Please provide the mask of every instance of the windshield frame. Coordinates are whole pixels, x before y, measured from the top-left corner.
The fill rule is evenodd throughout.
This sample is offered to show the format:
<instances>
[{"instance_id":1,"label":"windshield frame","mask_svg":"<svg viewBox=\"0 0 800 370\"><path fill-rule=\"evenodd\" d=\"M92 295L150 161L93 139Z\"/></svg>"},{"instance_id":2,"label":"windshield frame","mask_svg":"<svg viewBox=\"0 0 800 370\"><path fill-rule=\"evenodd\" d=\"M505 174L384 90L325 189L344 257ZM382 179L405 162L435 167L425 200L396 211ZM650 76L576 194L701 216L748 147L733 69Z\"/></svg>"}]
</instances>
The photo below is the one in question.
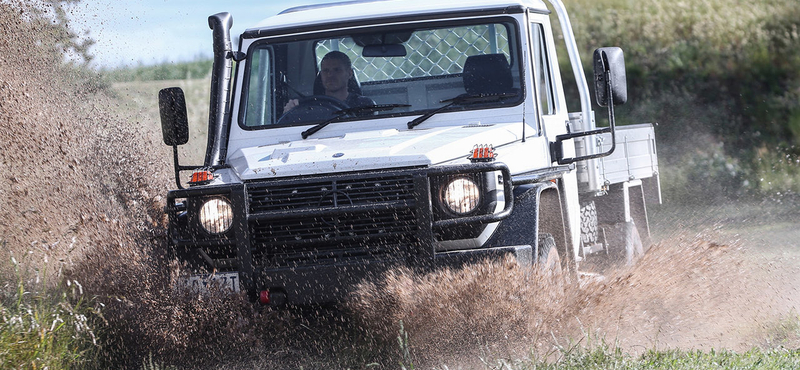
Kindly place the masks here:
<instances>
[{"instance_id":1,"label":"windshield frame","mask_svg":"<svg viewBox=\"0 0 800 370\"><path fill-rule=\"evenodd\" d=\"M237 125L242 129L248 131L315 125L325 120L316 120L284 124L277 124L278 117L272 117L274 123L261 125L246 125L248 105L250 98L251 73L254 65L253 59L257 49L265 50L270 54L269 69L268 73L272 90L270 98L275 105L280 91L287 89L277 79L275 48L287 45L292 42L307 42L311 45L318 45L321 41L363 33L391 32L404 29L425 30L443 28L487 24L494 24L506 27L508 39L509 64L515 78L517 97L496 102L464 105L455 105L446 109L442 113L499 108L506 108L523 104L526 97L526 72L524 64L523 27L518 19L510 15L494 15L492 16L416 21L410 21L399 23L374 25L366 25L359 27L330 29L318 32L298 34L293 34L262 38L250 43L247 50L247 59L244 66L238 103ZM437 107L430 108L398 112L389 111L380 115L348 117L337 120L337 123L401 117L417 117ZM393 82L409 82L419 79L446 79L460 76L463 72L456 73L386 80ZM362 85L375 85L386 81L361 81ZM319 66L315 61L315 70L319 73ZM316 56L315 50L311 50L309 55ZM405 121L400 125L405 126Z\"/></svg>"}]
</instances>

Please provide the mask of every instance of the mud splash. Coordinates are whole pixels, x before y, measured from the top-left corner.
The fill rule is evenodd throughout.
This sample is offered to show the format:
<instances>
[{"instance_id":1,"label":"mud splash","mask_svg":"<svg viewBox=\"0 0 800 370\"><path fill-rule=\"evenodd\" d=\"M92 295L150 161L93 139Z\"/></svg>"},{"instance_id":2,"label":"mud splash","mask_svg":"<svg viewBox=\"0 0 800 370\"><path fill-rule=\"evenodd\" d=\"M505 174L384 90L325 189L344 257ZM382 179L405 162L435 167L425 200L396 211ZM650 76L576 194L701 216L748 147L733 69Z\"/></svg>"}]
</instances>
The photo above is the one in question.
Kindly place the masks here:
<instances>
[{"instance_id":1,"label":"mud splash","mask_svg":"<svg viewBox=\"0 0 800 370\"><path fill-rule=\"evenodd\" d=\"M382 284L366 284L357 293L351 307L374 333L382 333L387 341L398 337L400 321L409 338L413 363L423 367L466 366L484 367L487 359L557 359L561 350L575 345L588 346L603 344L634 354L655 349L702 349L723 348L743 351L765 344L765 327L797 309L796 288L788 290L773 281L777 271L741 245L723 245L708 239L707 235L696 234L667 240L656 245L632 268L622 269L601 280L586 280L580 285L555 285L551 277L520 267L510 261L480 264L466 269L418 276L406 271L395 271ZM777 268L787 275L791 269Z\"/></svg>"},{"instance_id":2,"label":"mud splash","mask_svg":"<svg viewBox=\"0 0 800 370\"><path fill-rule=\"evenodd\" d=\"M168 162L161 157L160 150L142 151L143 147L156 148L157 138L152 129L121 115L115 107L117 102L97 75L65 62L59 49L60 35L49 31L49 20L23 4L0 4L1 33L0 52L4 56L0 61L0 171L0 238L7 247L4 252L20 255L30 252L40 261L46 256L67 266L82 258L85 252L99 245L124 243L126 234L119 230L151 231L161 218L155 210L166 178Z\"/></svg>"},{"instance_id":3,"label":"mud splash","mask_svg":"<svg viewBox=\"0 0 800 370\"><path fill-rule=\"evenodd\" d=\"M96 368L140 368L143 360L152 357L157 364L177 365L183 368L206 368L223 363L237 363L261 356L266 348L289 348L297 333L283 328L293 314L258 310L245 299L217 292L200 294L177 288L176 279L182 270L175 262L162 259L166 246L163 194L173 185L170 149L161 143L160 126L139 111L139 106L113 89L103 77L78 65L64 61L64 33L52 30L52 4L40 9L21 2L0 6L0 100L0 252L3 261L25 261L33 280L55 283L64 278L81 283L86 301L97 308L97 316L92 318L98 337ZM10 279L11 262L0 263L1 286ZM148 109L157 109L154 94Z\"/></svg>"}]
</instances>

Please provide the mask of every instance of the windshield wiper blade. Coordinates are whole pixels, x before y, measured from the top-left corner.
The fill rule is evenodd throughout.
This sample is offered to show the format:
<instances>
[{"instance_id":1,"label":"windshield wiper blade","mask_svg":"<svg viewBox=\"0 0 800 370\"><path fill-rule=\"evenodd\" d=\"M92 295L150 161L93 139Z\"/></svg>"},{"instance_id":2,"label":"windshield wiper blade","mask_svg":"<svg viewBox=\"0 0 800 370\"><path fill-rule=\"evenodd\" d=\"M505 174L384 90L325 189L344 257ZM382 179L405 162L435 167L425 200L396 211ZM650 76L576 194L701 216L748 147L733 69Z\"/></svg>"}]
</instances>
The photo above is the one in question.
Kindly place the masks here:
<instances>
[{"instance_id":1,"label":"windshield wiper blade","mask_svg":"<svg viewBox=\"0 0 800 370\"><path fill-rule=\"evenodd\" d=\"M411 107L411 104L375 104L377 105L372 105L342 109L335 112L335 114L339 114L352 115L367 112L372 112L385 111L392 110L398 108Z\"/></svg>"},{"instance_id":2,"label":"windshield wiper blade","mask_svg":"<svg viewBox=\"0 0 800 370\"><path fill-rule=\"evenodd\" d=\"M345 116L366 112L373 112L389 110L404 107L409 107L412 105L406 104L381 104L379 105L374 105L358 107L347 108L335 111L333 117L306 130L301 133L302 138L305 139L328 125Z\"/></svg>"},{"instance_id":3,"label":"windshield wiper blade","mask_svg":"<svg viewBox=\"0 0 800 370\"><path fill-rule=\"evenodd\" d=\"M519 92L508 92L510 93L490 94L463 94L449 99L441 100L440 103L447 103L446 105L432 110L419 117L416 118L408 122L407 127L410 129L422 123L434 115L454 105L462 105L495 101L502 100L506 98L518 96Z\"/></svg>"},{"instance_id":4,"label":"windshield wiper blade","mask_svg":"<svg viewBox=\"0 0 800 370\"><path fill-rule=\"evenodd\" d=\"M342 117L347 115L344 113L338 113L342 111L337 111L335 115L327 120L312 127L306 130L301 133L302 138L305 139L311 135L317 132L331 123Z\"/></svg>"}]
</instances>

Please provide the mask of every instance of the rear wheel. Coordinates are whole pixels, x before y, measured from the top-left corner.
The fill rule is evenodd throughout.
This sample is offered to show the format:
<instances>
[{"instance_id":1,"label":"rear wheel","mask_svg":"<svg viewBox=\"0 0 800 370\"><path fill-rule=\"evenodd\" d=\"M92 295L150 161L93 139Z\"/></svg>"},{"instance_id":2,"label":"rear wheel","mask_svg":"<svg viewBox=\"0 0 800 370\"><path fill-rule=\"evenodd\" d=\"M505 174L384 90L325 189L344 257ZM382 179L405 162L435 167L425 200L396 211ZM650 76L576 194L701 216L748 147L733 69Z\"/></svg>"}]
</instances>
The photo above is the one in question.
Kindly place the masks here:
<instances>
[{"instance_id":1,"label":"rear wheel","mask_svg":"<svg viewBox=\"0 0 800 370\"><path fill-rule=\"evenodd\" d=\"M627 222L625 225L626 230L625 235L625 257L626 265L630 266L635 264L644 254L643 242L636 226L633 222Z\"/></svg>"},{"instance_id":2,"label":"rear wheel","mask_svg":"<svg viewBox=\"0 0 800 370\"><path fill-rule=\"evenodd\" d=\"M626 265L630 266L634 264L641 258L644 253L643 243L637 228L634 222L630 221L611 225L606 229L606 243L608 250L608 256L614 264Z\"/></svg>"},{"instance_id":3,"label":"rear wheel","mask_svg":"<svg viewBox=\"0 0 800 370\"><path fill-rule=\"evenodd\" d=\"M582 206L580 213L581 219L581 242L583 246L589 246L598 242L598 219L597 210L594 200Z\"/></svg>"}]
</instances>

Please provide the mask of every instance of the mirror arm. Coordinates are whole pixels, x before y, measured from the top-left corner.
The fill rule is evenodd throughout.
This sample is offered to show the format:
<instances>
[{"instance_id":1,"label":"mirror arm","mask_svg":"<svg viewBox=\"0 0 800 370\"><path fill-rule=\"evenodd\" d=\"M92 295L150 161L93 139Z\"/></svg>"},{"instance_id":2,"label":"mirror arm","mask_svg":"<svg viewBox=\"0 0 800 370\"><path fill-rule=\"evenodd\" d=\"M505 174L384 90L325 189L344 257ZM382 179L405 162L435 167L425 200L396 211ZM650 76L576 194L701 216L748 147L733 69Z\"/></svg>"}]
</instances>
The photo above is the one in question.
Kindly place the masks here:
<instances>
[{"instance_id":1,"label":"mirror arm","mask_svg":"<svg viewBox=\"0 0 800 370\"><path fill-rule=\"evenodd\" d=\"M173 145L174 174L176 183L178 189L184 189L180 181L180 171L194 170L201 169L205 169L216 170L226 168L230 168L230 164L225 164L215 165L210 167L206 166L198 166L200 165L191 166L179 165L178 145Z\"/></svg>"},{"instance_id":2,"label":"mirror arm","mask_svg":"<svg viewBox=\"0 0 800 370\"><path fill-rule=\"evenodd\" d=\"M615 124L614 105L611 76L610 70L605 70L606 85L609 101L608 108L609 120L610 126L603 128L581 132L564 134L556 136L556 141L551 143L551 157L556 158L559 165L571 164L580 161L594 159L608 156L614 152L616 147L615 132ZM611 148L607 151L602 153L572 158L563 158L563 141L581 137L600 134L611 133Z\"/></svg>"},{"instance_id":3,"label":"mirror arm","mask_svg":"<svg viewBox=\"0 0 800 370\"><path fill-rule=\"evenodd\" d=\"M184 189L180 181L180 173L181 167L179 163L178 150L178 146L173 144L172 149L173 147L174 167L174 173L176 184L178 189Z\"/></svg>"},{"instance_id":4,"label":"mirror arm","mask_svg":"<svg viewBox=\"0 0 800 370\"><path fill-rule=\"evenodd\" d=\"M609 155L614 152L616 144L615 135L615 127L614 98L611 75L610 69L605 72L605 77L607 82L606 86L607 86L608 95L610 100L608 105L609 125L611 133L611 147L607 155Z\"/></svg>"}]
</instances>

